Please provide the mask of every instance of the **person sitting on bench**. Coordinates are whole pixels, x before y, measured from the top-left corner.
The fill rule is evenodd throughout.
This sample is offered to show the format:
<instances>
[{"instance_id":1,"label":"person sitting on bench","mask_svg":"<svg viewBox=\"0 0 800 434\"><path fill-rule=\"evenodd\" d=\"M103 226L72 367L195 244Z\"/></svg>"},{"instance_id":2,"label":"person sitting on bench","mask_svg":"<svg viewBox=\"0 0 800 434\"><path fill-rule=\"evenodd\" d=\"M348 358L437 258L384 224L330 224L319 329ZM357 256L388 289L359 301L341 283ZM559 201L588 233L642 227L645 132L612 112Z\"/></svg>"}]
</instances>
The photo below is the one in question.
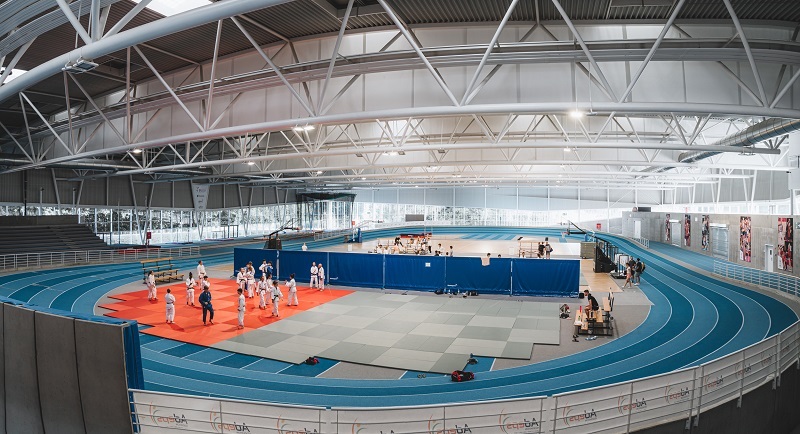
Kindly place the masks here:
<instances>
[{"instance_id":1,"label":"person sitting on bench","mask_svg":"<svg viewBox=\"0 0 800 434\"><path fill-rule=\"evenodd\" d=\"M585 297L587 300L587 317L590 318L594 317L594 315L599 309L599 305L595 297L591 295L588 289L584 290Z\"/></svg>"}]
</instances>

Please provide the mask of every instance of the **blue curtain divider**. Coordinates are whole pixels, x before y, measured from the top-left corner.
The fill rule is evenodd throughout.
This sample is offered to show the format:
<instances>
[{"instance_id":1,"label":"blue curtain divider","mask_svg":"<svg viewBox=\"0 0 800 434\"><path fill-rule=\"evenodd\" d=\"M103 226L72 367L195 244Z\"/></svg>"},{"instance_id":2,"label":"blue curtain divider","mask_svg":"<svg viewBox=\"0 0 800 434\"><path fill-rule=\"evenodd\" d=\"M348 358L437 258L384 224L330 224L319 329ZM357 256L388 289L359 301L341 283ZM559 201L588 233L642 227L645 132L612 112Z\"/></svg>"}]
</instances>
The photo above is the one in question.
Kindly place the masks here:
<instances>
[{"instance_id":1,"label":"blue curtain divider","mask_svg":"<svg viewBox=\"0 0 800 434\"><path fill-rule=\"evenodd\" d=\"M378 254L338 253L329 253L329 261L326 267L326 276L329 284L337 285L377 288L384 288L384 255Z\"/></svg>"},{"instance_id":2,"label":"blue curtain divider","mask_svg":"<svg viewBox=\"0 0 800 434\"><path fill-rule=\"evenodd\" d=\"M445 287L445 257L427 256L393 255L385 255L385 288L393 289L434 291Z\"/></svg>"},{"instance_id":3,"label":"blue curtain divider","mask_svg":"<svg viewBox=\"0 0 800 434\"><path fill-rule=\"evenodd\" d=\"M234 248L234 264L233 275L237 274L240 268L245 267L248 262L252 262L257 272L256 277L260 279L260 274L258 270L263 261L266 260L272 263L277 273L277 265L278 251L276 250L255 249L239 248Z\"/></svg>"},{"instance_id":4,"label":"blue curtain divider","mask_svg":"<svg viewBox=\"0 0 800 434\"><path fill-rule=\"evenodd\" d=\"M330 253L315 251L284 251L236 248L233 253L236 269L251 260L255 266L265 259L273 261L280 279L287 279L290 273L295 273L297 282L307 283L310 279L309 271L312 261L325 264L327 281L336 285L391 289L432 291L449 287L461 291L476 290L482 293L535 296L574 297L578 294L580 266L579 260L504 258L492 258L487 266L483 266L479 257L449 257L369 254L363 253Z\"/></svg>"},{"instance_id":5,"label":"blue curtain divider","mask_svg":"<svg viewBox=\"0 0 800 434\"><path fill-rule=\"evenodd\" d=\"M457 289L462 292L472 290L476 290L481 293L504 294L509 294L511 290L512 263L510 258L492 258L487 266L482 265L481 258L475 257L454 257L446 259L446 283L453 289Z\"/></svg>"},{"instance_id":6,"label":"blue curtain divider","mask_svg":"<svg viewBox=\"0 0 800 434\"><path fill-rule=\"evenodd\" d=\"M549 260L513 258L513 276L512 295L567 297L574 297L578 295L580 270L580 260L552 259Z\"/></svg>"}]
</instances>

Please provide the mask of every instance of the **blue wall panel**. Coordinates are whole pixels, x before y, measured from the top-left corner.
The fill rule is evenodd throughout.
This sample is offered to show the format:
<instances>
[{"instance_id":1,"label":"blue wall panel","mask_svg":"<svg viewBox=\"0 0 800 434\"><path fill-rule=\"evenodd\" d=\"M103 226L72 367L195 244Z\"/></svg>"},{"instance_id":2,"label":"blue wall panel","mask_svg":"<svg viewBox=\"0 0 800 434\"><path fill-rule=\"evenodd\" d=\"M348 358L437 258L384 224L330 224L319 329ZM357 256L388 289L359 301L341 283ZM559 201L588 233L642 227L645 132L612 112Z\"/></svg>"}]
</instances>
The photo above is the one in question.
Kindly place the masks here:
<instances>
[{"instance_id":1,"label":"blue wall panel","mask_svg":"<svg viewBox=\"0 0 800 434\"><path fill-rule=\"evenodd\" d=\"M579 286L580 260L574 260L550 259L552 260L514 258L513 263L513 295L547 296L564 297L574 297L578 295Z\"/></svg>"},{"instance_id":2,"label":"blue wall panel","mask_svg":"<svg viewBox=\"0 0 800 434\"><path fill-rule=\"evenodd\" d=\"M277 271L280 279L284 280L289 278L290 274L294 273L296 282L310 283L310 269L313 262L327 264L328 253L316 251L291 251L281 250L278 254L278 264Z\"/></svg>"},{"instance_id":3,"label":"blue wall panel","mask_svg":"<svg viewBox=\"0 0 800 434\"><path fill-rule=\"evenodd\" d=\"M326 267L326 276L329 284L360 287L383 288L383 277L384 255L378 254L329 253L329 263Z\"/></svg>"},{"instance_id":4,"label":"blue wall panel","mask_svg":"<svg viewBox=\"0 0 800 434\"><path fill-rule=\"evenodd\" d=\"M426 256L386 255L385 288L400 289L425 290L432 291L445 287L445 257Z\"/></svg>"},{"instance_id":5,"label":"blue wall panel","mask_svg":"<svg viewBox=\"0 0 800 434\"><path fill-rule=\"evenodd\" d=\"M448 285L457 285L458 291L477 290L481 293L508 294L511 289L511 258L492 258L488 266L481 266L481 258L473 257L453 257L446 260L446 279Z\"/></svg>"}]
</instances>

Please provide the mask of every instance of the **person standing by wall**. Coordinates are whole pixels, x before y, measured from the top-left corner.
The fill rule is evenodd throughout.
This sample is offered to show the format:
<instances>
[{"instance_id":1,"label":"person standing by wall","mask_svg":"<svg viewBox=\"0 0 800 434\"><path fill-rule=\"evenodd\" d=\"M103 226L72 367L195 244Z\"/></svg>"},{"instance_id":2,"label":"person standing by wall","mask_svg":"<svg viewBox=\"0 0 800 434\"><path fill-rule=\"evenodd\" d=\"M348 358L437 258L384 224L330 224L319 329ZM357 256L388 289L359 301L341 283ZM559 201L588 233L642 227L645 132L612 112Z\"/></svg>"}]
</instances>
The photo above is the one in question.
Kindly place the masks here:
<instances>
[{"instance_id":1,"label":"person standing by wall","mask_svg":"<svg viewBox=\"0 0 800 434\"><path fill-rule=\"evenodd\" d=\"M174 324L175 309L174 305L175 301L175 297L171 293L171 289L167 288L165 297L166 309L166 324Z\"/></svg>"},{"instance_id":2,"label":"person standing by wall","mask_svg":"<svg viewBox=\"0 0 800 434\"><path fill-rule=\"evenodd\" d=\"M243 267L242 267L237 274L236 279L238 287L238 289L244 289L244 288L246 284L246 279L247 279L245 270L247 270Z\"/></svg>"},{"instance_id":3,"label":"person standing by wall","mask_svg":"<svg viewBox=\"0 0 800 434\"><path fill-rule=\"evenodd\" d=\"M255 279L255 269L250 261L247 266L245 277L246 277L246 288L248 296L250 299L254 298L254 293L256 284Z\"/></svg>"},{"instance_id":4,"label":"person standing by wall","mask_svg":"<svg viewBox=\"0 0 800 434\"><path fill-rule=\"evenodd\" d=\"M265 276L267 273L266 268L267 270L267 262L265 258L259 268L259 272L260 271L262 276Z\"/></svg>"},{"instance_id":5,"label":"person standing by wall","mask_svg":"<svg viewBox=\"0 0 800 434\"><path fill-rule=\"evenodd\" d=\"M312 265L310 269L310 286L311 288L318 287L318 271L317 267L316 262L312 262ZM290 298L291 300L291 296L290 294Z\"/></svg>"},{"instance_id":6,"label":"person standing by wall","mask_svg":"<svg viewBox=\"0 0 800 434\"><path fill-rule=\"evenodd\" d=\"M325 282L325 271L322 263L319 263L317 269L318 267L319 292L324 290Z\"/></svg>"},{"instance_id":7,"label":"person standing by wall","mask_svg":"<svg viewBox=\"0 0 800 434\"><path fill-rule=\"evenodd\" d=\"M243 291L240 287L237 291L238 295L237 313L238 325L237 329L244 329L245 302L245 298L243 292Z\"/></svg>"},{"instance_id":8,"label":"person standing by wall","mask_svg":"<svg viewBox=\"0 0 800 434\"><path fill-rule=\"evenodd\" d=\"M291 305L297 306L299 303L297 295L297 291L295 279L295 273L290 274L290 279L286 283L288 290L289 296L288 294L287 306L293 306Z\"/></svg>"},{"instance_id":9,"label":"person standing by wall","mask_svg":"<svg viewBox=\"0 0 800 434\"><path fill-rule=\"evenodd\" d=\"M213 324L214 312L213 306L211 302L212 298L210 291L210 282L208 282L208 276L204 276L203 281L203 290L199 297L199 301L202 307L202 316L203 324L206 325L207 314L209 314L209 320L210 324Z\"/></svg>"}]
</instances>

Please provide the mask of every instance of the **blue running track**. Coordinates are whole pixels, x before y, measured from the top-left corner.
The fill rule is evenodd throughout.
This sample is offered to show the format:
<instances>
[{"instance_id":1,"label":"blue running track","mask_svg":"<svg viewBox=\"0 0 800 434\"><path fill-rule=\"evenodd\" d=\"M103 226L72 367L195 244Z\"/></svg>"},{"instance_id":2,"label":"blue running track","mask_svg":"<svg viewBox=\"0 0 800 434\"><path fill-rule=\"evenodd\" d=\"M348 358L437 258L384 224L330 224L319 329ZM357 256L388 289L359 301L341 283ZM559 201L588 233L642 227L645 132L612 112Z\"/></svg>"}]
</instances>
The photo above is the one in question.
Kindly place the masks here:
<instances>
[{"instance_id":1,"label":"blue running track","mask_svg":"<svg viewBox=\"0 0 800 434\"><path fill-rule=\"evenodd\" d=\"M315 378L336 362L322 359L320 365L305 367L142 335L142 357L147 390L306 405L365 407L419 405L538 396L600 386L654 375L706 362L743 348L781 331L798 320L794 311L777 299L717 280L682 266L677 260L710 272L713 262L709 257L653 242L649 251L623 237L605 236L623 250L648 264L640 288L653 304L644 322L632 332L593 349L558 359L510 369L481 372L476 381L452 384L447 376L433 375L418 379L415 372L396 380L355 380ZM17 273L0 277L0 295L43 306L84 313L92 313L95 303L113 288L141 279L139 263L89 266ZM559 238L561 229L483 228L453 227L433 229L438 234L458 235L468 239L510 240L518 235ZM229 246L203 250L203 261L210 266L232 262L232 250ZM365 239L390 238L409 228L365 232ZM313 243L314 250L341 243L340 238ZM179 268L192 269L197 260L187 260L176 263ZM285 244L286 250L299 250L300 242ZM479 364L487 369L493 361L485 358Z\"/></svg>"}]
</instances>

